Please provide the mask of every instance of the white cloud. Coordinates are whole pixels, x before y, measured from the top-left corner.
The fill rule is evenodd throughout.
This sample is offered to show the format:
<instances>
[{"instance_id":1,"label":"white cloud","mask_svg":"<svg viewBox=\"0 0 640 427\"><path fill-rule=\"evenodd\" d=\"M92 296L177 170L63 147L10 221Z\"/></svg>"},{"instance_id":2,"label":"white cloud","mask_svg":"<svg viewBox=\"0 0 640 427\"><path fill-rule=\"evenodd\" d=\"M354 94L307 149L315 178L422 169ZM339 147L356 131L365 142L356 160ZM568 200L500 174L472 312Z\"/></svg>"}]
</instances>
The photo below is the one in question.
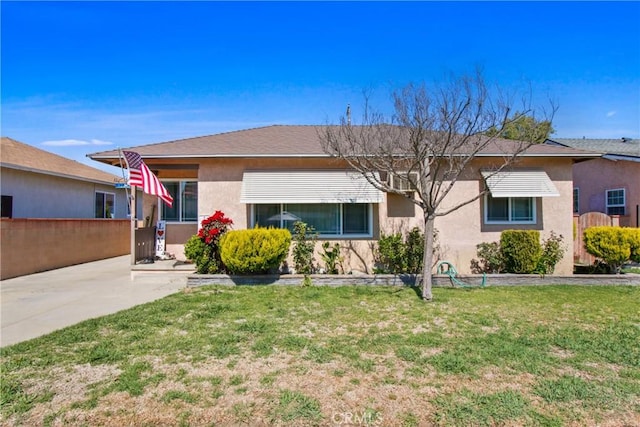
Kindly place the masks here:
<instances>
[{"instance_id":1,"label":"white cloud","mask_svg":"<svg viewBox=\"0 0 640 427\"><path fill-rule=\"evenodd\" d=\"M112 145L113 143L108 141L104 141L96 139L92 139L91 141L91 145Z\"/></svg>"},{"instance_id":2,"label":"white cloud","mask_svg":"<svg viewBox=\"0 0 640 427\"><path fill-rule=\"evenodd\" d=\"M77 146L98 145L112 145L112 143L107 141L97 140L99 139L93 139L89 141L72 139L67 139L63 140L51 140L42 142L41 145L50 146L56 146L60 147L67 146Z\"/></svg>"},{"instance_id":3,"label":"white cloud","mask_svg":"<svg viewBox=\"0 0 640 427\"><path fill-rule=\"evenodd\" d=\"M607 111L606 117L610 117L614 116L617 112L618 111L609 111L608 113Z\"/></svg>"}]
</instances>

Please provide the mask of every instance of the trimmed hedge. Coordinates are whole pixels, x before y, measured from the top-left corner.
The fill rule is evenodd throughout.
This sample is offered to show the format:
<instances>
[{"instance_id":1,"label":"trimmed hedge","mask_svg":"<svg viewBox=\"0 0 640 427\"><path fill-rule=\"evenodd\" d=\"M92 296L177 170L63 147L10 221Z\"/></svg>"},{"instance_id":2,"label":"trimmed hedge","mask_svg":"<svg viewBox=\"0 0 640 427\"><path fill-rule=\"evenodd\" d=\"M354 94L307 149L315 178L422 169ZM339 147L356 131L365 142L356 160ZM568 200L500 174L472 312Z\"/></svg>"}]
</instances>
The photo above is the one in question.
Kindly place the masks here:
<instances>
[{"instance_id":1,"label":"trimmed hedge","mask_svg":"<svg viewBox=\"0 0 640 427\"><path fill-rule=\"evenodd\" d=\"M501 234L500 245L506 272L520 274L531 274L535 272L542 254L542 248L540 242L540 233L536 230L504 230Z\"/></svg>"},{"instance_id":2,"label":"trimmed hedge","mask_svg":"<svg viewBox=\"0 0 640 427\"><path fill-rule=\"evenodd\" d=\"M234 274L262 274L278 268L288 254L291 241L291 233L286 229L264 228L255 228L244 230L235 230L227 232L220 240L220 252L222 260L229 271Z\"/></svg>"},{"instance_id":3,"label":"trimmed hedge","mask_svg":"<svg viewBox=\"0 0 640 427\"><path fill-rule=\"evenodd\" d=\"M640 228L625 228L630 244L630 259L635 262L640 263Z\"/></svg>"},{"instance_id":4,"label":"trimmed hedge","mask_svg":"<svg viewBox=\"0 0 640 427\"><path fill-rule=\"evenodd\" d=\"M612 271L619 272L621 265L627 261L632 260L636 262L640 262L640 229L608 226L599 226L595 227L590 227L583 231L584 236L583 240L586 251L608 265Z\"/></svg>"}]
</instances>

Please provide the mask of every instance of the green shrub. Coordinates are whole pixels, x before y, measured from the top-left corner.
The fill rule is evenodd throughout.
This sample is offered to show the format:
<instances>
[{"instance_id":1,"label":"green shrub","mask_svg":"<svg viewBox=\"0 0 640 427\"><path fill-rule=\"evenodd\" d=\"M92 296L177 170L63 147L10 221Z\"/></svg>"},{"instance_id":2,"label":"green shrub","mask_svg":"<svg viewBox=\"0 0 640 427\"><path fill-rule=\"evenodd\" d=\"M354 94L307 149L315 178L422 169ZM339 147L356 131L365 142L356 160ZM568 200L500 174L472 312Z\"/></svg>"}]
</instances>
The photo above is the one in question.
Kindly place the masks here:
<instances>
[{"instance_id":1,"label":"green shrub","mask_svg":"<svg viewBox=\"0 0 640 427\"><path fill-rule=\"evenodd\" d=\"M329 274L339 274L339 266L342 262L343 259L340 254L340 246L338 242L332 245L326 240L322 245L323 252L320 255L325 265L326 273Z\"/></svg>"},{"instance_id":2,"label":"green shrub","mask_svg":"<svg viewBox=\"0 0 640 427\"><path fill-rule=\"evenodd\" d=\"M306 275L314 273L315 269L315 265L314 252L317 235L313 227L301 221L296 221L294 224L294 231L292 239L294 243L292 253L296 273Z\"/></svg>"},{"instance_id":3,"label":"green shrub","mask_svg":"<svg viewBox=\"0 0 640 427\"><path fill-rule=\"evenodd\" d=\"M563 235L556 235L552 230L549 237L549 238L543 241L542 248L542 253L538 261L536 272L542 274L552 274L557 263L561 260L564 255L565 249L563 245Z\"/></svg>"},{"instance_id":4,"label":"green shrub","mask_svg":"<svg viewBox=\"0 0 640 427\"><path fill-rule=\"evenodd\" d=\"M501 234L500 246L505 265L506 272L510 273L525 274L529 274L535 272L542 253L542 248L540 244L540 236L538 230L504 230Z\"/></svg>"},{"instance_id":5,"label":"green shrub","mask_svg":"<svg viewBox=\"0 0 640 427\"><path fill-rule=\"evenodd\" d=\"M220 252L223 263L230 272L236 274L258 274L265 273L278 268L287 255L291 241L291 233L286 229L264 228L255 228L253 229L229 231L220 239Z\"/></svg>"},{"instance_id":6,"label":"green shrub","mask_svg":"<svg viewBox=\"0 0 640 427\"><path fill-rule=\"evenodd\" d=\"M630 260L640 264L640 228L624 228L626 234L627 232L628 239L630 243Z\"/></svg>"},{"instance_id":7,"label":"green shrub","mask_svg":"<svg viewBox=\"0 0 640 427\"><path fill-rule=\"evenodd\" d=\"M184 245L184 252L187 259L193 262L196 266L196 272L202 274L214 274L218 272L218 265L215 258L212 254L213 251L211 246L206 244L198 235L192 235Z\"/></svg>"},{"instance_id":8,"label":"green shrub","mask_svg":"<svg viewBox=\"0 0 640 427\"><path fill-rule=\"evenodd\" d=\"M424 234L418 227L414 227L407 235L405 242L406 273L416 274L421 273L424 260ZM437 245L437 230L434 230L434 249Z\"/></svg>"},{"instance_id":9,"label":"green shrub","mask_svg":"<svg viewBox=\"0 0 640 427\"><path fill-rule=\"evenodd\" d=\"M635 229L607 226L600 226L596 227L590 227L584 230L584 245L587 252L605 263L609 267L610 271L618 273L623 263L634 258L639 260L640 244L639 231Z\"/></svg>"},{"instance_id":10,"label":"green shrub","mask_svg":"<svg viewBox=\"0 0 640 427\"><path fill-rule=\"evenodd\" d=\"M471 268L472 272L477 274L484 273L496 274L504 271L504 261L499 242L494 242L488 243L484 242L477 245L476 244L478 260L475 259L471 261Z\"/></svg>"},{"instance_id":11,"label":"green shrub","mask_svg":"<svg viewBox=\"0 0 640 427\"><path fill-rule=\"evenodd\" d=\"M396 233L388 235L382 234L378 242L374 255L376 266L374 270L376 273L389 274L399 274L403 273L414 274L418 274L422 272L424 257L424 234L419 227L414 227L407 233L404 239L401 233ZM434 254L436 259L439 251L438 238L438 231L434 229Z\"/></svg>"},{"instance_id":12,"label":"green shrub","mask_svg":"<svg viewBox=\"0 0 640 427\"><path fill-rule=\"evenodd\" d=\"M196 264L196 272L204 274L211 274L225 272L225 267L220 256L219 240L227 231L234 222L230 219L226 217L222 211L216 211L213 215L203 220L197 235L192 236L185 244L184 251L186 258Z\"/></svg>"},{"instance_id":13,"label":"green shrub","mask_svg":"<svg viewBox=\"0 0 640 427\"><path fill-rule=\"evenodd\" d=\"M490 273L494 274L503 272L516 273L529 273L552 274L557 264L563 257L566 249L563 245L563 236L551 232L549 238L543 241L542 245L536 240L539 235L537 231L530 232L526 231L506 230L504 239L509 242L504 250L500 242L481 243L476 246L478 259L471 260L471 269L473 273ZM509 256L510 263L507 267L507 256ZM531 269L535 259L535 268ZM501 234L501 243L503 238Z\"/></svg>"},{"instance_id":14,"label":"green shrub","mask_svg":"<svg viewBox=\"0 0 640 427\"><path fill-rule=\"evenodd\" d=\"M381 234L375 254L376 269L375 270L376 273L388 273L395 274L404 273L406 269L404 242L401 233L396 233L388 235Z\"/></svg>"}]
</instances>

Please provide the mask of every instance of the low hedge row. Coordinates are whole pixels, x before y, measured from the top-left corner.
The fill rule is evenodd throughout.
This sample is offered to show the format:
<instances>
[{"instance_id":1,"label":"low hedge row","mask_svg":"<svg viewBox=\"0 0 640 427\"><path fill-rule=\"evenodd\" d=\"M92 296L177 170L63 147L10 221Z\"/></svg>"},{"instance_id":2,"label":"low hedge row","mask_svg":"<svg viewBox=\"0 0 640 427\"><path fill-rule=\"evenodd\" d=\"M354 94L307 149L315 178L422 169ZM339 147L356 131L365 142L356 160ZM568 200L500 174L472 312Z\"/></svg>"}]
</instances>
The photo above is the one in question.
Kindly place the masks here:
<instances>
[{"instance_id":1,"label":"low hedge row","mask_svg":"<svg viewBox=\"0 0 640 427\"><path fill-rule=\"evenodd\" d=\"M619 272L622 265L628 261L640 262L640 229L608 226L588 227L584 232L583 239L586 251L608 265L611 270L615 272Z\"/></svg>"},{"instance_id":2,"label":"low hedge row","mask_svg":"<svg viewBox=\"0 0 640 427\"><path fill-rule=\"evenodd\" d=\"M541 242L539 230L505 230L501 233L500 242L484 243L477 245L477 253L479 260L472 260L471 268L474 273L505 273L528 274L536 273L543 274L552 274L556 265L562 258L564 254L563 237L552 232L549 237Z\"/></svg>"}]
</instances>

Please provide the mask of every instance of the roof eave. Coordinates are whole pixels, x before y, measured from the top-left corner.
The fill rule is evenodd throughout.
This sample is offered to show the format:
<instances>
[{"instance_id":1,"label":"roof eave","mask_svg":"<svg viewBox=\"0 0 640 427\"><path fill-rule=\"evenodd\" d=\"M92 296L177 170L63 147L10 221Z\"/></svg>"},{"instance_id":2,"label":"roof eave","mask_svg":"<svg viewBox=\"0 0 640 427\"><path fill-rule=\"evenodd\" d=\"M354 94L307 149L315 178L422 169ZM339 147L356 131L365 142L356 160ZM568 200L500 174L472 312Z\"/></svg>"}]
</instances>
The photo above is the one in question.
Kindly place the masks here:
<instances>
[{"instance_id":1,"label":"roof eave","mask_svg":"<svg viewBox=\"0 0 640 427\"><path fill-rule=\"evenodd\" d=\"M141 154L142 159L190 159L199 158L203 159L210 158L330 158L335 156L327 154L263 154L265 155L255 154L248 155L244 154L226 154L172 155L147 155ZM574 153L524 153L517 156L520 157L554 157L577 158L593 158L602 157L604 154L596 153L582 153L578 154ZM502 157L510 154L506 153L478 153L475 157ZM108 156L88 156L92 159L97 161L110 160L114 160L118 157Z\"/></svg>"},{"instance_id":2,"label":"roof eave","mask_svg":"<svg viewBox=\"0 0 640 427\"><path fill-rule=\"evenodd\" d=\"M640 162L640 156L621 155L617 154L605 154L601 157L608 160L617 161L621 160L623 161Z\"/></svg>"},{"instance_id":3,"label":"roof eave","mask_svg":"<svg viewBox=\"0 0 640 427\"><path fill-rule=\"evenodd\" d=\"M140 154L143 159L182 159L205 158L318 158L331 157L330 155L324 154L263 154L265 155L255 154L248 155L242 154L207 154L205 155L201 154L195 155L150 155ZM92 159L97 161L106 160L114 160L118 157L110 156L88 156Z\"/></svg>"},{"instance_id":4,"label":"roof eave","mask_svg":"<svg viewBox=\"0 0 640 427\"><path fill-rule=\"evenodd\" d=\"M28 172L41 174L43 175L52 176L69 179L97 184L114 185L117 181L116 182L117 176L113 181L109 181L94 179L72 175L60 173L52 171L48 171L40 169L27 167L8 163L0 163L0 167Z\"/></svg>"}]
</instances>

